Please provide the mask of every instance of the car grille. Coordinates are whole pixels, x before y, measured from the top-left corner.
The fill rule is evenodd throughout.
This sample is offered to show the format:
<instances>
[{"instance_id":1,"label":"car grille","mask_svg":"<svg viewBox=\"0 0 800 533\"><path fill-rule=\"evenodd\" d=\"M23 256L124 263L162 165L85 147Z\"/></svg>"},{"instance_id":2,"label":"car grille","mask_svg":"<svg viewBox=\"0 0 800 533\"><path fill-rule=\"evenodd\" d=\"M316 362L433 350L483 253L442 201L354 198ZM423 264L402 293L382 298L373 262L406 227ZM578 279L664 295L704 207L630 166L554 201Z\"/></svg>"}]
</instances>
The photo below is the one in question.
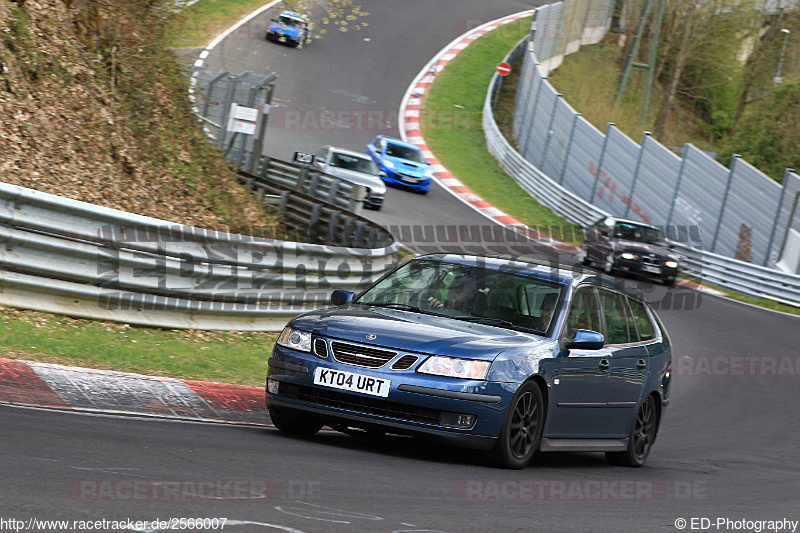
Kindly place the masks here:
<instances>
[{"instance_id":1,"label":"car grille","mask_svg":"<svg viewBox=\"0 0 800 533\"><path fill-rule=\"evenodd\" d=\"M360 413L384 416L400 420L439 425L441 411L379 399L360 396L285 382L280 383L279 396L319 405L338 408Z\"/></svg>"},{"instance_id":2,"label":"car grille","mask_svg":"<svg viewBox=\"0 0 800 533\"><path fill-rule=\"evenodd\" d=\"M418 356L412 355L404 355L394 363L391 367L392 370L405 370L409 368L419 359Z\"/></svg>"},{"instance_id":3,"label":"car grille","mask_svg":"<svg viewBox=\"0 0 800 533\"><path fill-rule=\"evenodd\" d=\"M420 182L422 178L417 177L400 173L399 175L401 180L410 183L415 183Z\"/></svg>"},{"instance_id":4,"label":"car grille","mask_svg":"<svg viewBox=\"0 0 800 533\"><path fill-rule=\"evenodd\" d=\"M325 340L320 338L316 338L314 342L314 352L316 356L323 358L327 358L328 354Z\"/></svg>"},{"instance_id":5,"label":"car grille","mask_svg":"<svg viewBox=\"0 0 800 533\"><path fill-rule=\"evenodd\" d=\"M397 355L397 352L372 348L365 346L358 345L336 341L332 341L331 346L333 357L340 362L346 364L371 368L378 368L383 366Z\"/></svg>"},{"instance_id":6,"label":"car grille","mask_svg":"<svg viewBox=\"0 0 800 533\"><path fill-rule=\"evenodd\" d=\"M655 257L652 258L646 255L642 255L642 263L646 265L654 266L659 267L662 265L662 261L659 258Z\"/></svg>"}]
</instances>

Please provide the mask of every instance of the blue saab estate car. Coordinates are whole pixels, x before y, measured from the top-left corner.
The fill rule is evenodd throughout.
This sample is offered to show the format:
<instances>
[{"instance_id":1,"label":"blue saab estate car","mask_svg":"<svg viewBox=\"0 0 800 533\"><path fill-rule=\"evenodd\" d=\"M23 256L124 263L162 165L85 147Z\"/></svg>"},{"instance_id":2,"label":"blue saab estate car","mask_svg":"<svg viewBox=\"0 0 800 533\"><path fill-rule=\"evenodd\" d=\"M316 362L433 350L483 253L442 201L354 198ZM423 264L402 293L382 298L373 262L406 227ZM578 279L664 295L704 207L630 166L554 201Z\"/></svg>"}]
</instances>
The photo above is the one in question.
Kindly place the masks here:
<instances>
[{"instance_id":1,"label":"blue saab estate car","mask_svg":"<svg viewBox=\"0 0 800 533\"><path fill-rule=\"evenodd\" d=\"M352 292L337 290L331 296L335 307L305 313L291 320L280 336L268 361L266 402L273 424L282 431L311 436L325 425L349 433L422 435L486 451L493 464L508 468L523 468L537 451L605 451L609 463L635 467L645 464L669 399L671 364L670 340L662 324L642 295L606 277L515 259L441 254L422 256L407 261L355 297Z\"/></svg>"},{"instance_id":2,"label":"blue saab estate car","mask_svg":"<svg viewBox=\"0 0 800 533\"><path fill-rule=\"evenodd\" d=\"M301 48L306 44L311 43L311 24L300 14L290 11L282 11L278 17L272 20L266 31L266 40L275 41L293 45L297 48Z\"/></svg>"},{"instance_id":3,"label":"blue saab estate car","mask_svg":"<svg viewBox=\"0 0 800 533\"><path fill-rule=\"evenodd\" d=\"M429 191L432 178L432 173L420 149L416 146L398 139L384 136L378 136L368 145L366 152L378 166L382 173L382 178L386 183L403 186L424 194Z\"/></svg>"}]
</instances>

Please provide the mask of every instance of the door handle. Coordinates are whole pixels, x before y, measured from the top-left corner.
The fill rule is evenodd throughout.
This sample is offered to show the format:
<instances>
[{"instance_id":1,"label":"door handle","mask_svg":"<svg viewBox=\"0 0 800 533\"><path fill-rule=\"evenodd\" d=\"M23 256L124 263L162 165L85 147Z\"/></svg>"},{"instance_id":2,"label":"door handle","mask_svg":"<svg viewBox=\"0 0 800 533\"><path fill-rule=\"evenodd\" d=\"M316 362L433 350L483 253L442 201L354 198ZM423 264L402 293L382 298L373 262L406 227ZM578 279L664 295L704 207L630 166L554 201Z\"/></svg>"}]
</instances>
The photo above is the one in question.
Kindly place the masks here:
<instances>
[{"instance_id":1,"label":"door handle","mask_svg":"<svg viewBox=\"0 0 800 533\"><path fill-rule=\"evenodd\" d=\"M647 362L643 359L639 359L636 365L637 370L638 370L642 371L646 369L647 365Z\"/></svg>"},{"instance_id":2,"label":"door handle","mask_svg":"<svg viewBox=\"0 0 800 533\"><path fill-rule=\"evenodd\" d=\"M598 367L601 372L605 372L609 370L610 366L610 364L609 360L604 358L600 360Z\"/></svg>"}]
</instances>

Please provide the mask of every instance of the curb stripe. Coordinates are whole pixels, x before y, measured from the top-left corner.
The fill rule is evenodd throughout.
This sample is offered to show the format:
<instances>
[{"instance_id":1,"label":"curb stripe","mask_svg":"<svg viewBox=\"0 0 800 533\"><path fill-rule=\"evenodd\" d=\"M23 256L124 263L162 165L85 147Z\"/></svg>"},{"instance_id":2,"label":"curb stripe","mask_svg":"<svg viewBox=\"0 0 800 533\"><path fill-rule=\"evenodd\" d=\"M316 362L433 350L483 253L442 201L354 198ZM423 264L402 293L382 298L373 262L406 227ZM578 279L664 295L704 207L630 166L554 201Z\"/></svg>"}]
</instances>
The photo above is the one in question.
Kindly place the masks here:
<instances>
[{"instance_id":1,"label":"curb stripe","mask_svg":"<svg viewBox=\"0 0 800 533\"><path fill-rule=\"evenodd\" d=\"M446 170L427 148L419 127L420 119L421 98L440 72L464 49L478 38L493 30L511 22L530 16L536 10L529 10L489 22L460 36L439 52L418 74L409 87L401 103L399 115L399 128L402 140L415 144L423 150L423 154L432 165L436 165L439 172L434 172L434 180L448 192L492 221L529 237L533 234L546 240L551 245L560 249L576 251L580 249L573 245L553 240L536 232L523 232L520 226L524 226L521 222L482 199Z\"/></svg>"}]
</instances>

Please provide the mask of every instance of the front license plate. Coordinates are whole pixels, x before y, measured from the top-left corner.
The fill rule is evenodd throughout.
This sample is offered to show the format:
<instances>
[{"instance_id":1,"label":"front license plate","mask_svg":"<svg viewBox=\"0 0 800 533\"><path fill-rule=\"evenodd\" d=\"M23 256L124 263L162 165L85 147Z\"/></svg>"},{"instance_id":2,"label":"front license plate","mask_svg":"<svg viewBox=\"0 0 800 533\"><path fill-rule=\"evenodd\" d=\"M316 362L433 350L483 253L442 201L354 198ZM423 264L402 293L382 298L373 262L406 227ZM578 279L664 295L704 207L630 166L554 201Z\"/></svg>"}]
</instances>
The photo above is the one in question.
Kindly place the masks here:
<instances>
[{"instance_id":1,"label":"front license plate","mask_svg":"<svg viewBox=\"0 0 800 533\"><path fill-rule=\"evenodd\" d=\"M375 396L384 397L388 396L391 383L389 380L348 372L321 367L317 367L315 371L313 384L318 385L367 394Z\"/></svg>"},{"instance_id":2,"label":"front license plate","mask_svg":"<svg viewBox=\"0 0 800 533\"><path fill-rule=\"evenodd\" d=\"M655 266L646 265L642 265L642 269L646 272L660 274L661 272L660 268Z\"/></svg>"}]
</instances>

